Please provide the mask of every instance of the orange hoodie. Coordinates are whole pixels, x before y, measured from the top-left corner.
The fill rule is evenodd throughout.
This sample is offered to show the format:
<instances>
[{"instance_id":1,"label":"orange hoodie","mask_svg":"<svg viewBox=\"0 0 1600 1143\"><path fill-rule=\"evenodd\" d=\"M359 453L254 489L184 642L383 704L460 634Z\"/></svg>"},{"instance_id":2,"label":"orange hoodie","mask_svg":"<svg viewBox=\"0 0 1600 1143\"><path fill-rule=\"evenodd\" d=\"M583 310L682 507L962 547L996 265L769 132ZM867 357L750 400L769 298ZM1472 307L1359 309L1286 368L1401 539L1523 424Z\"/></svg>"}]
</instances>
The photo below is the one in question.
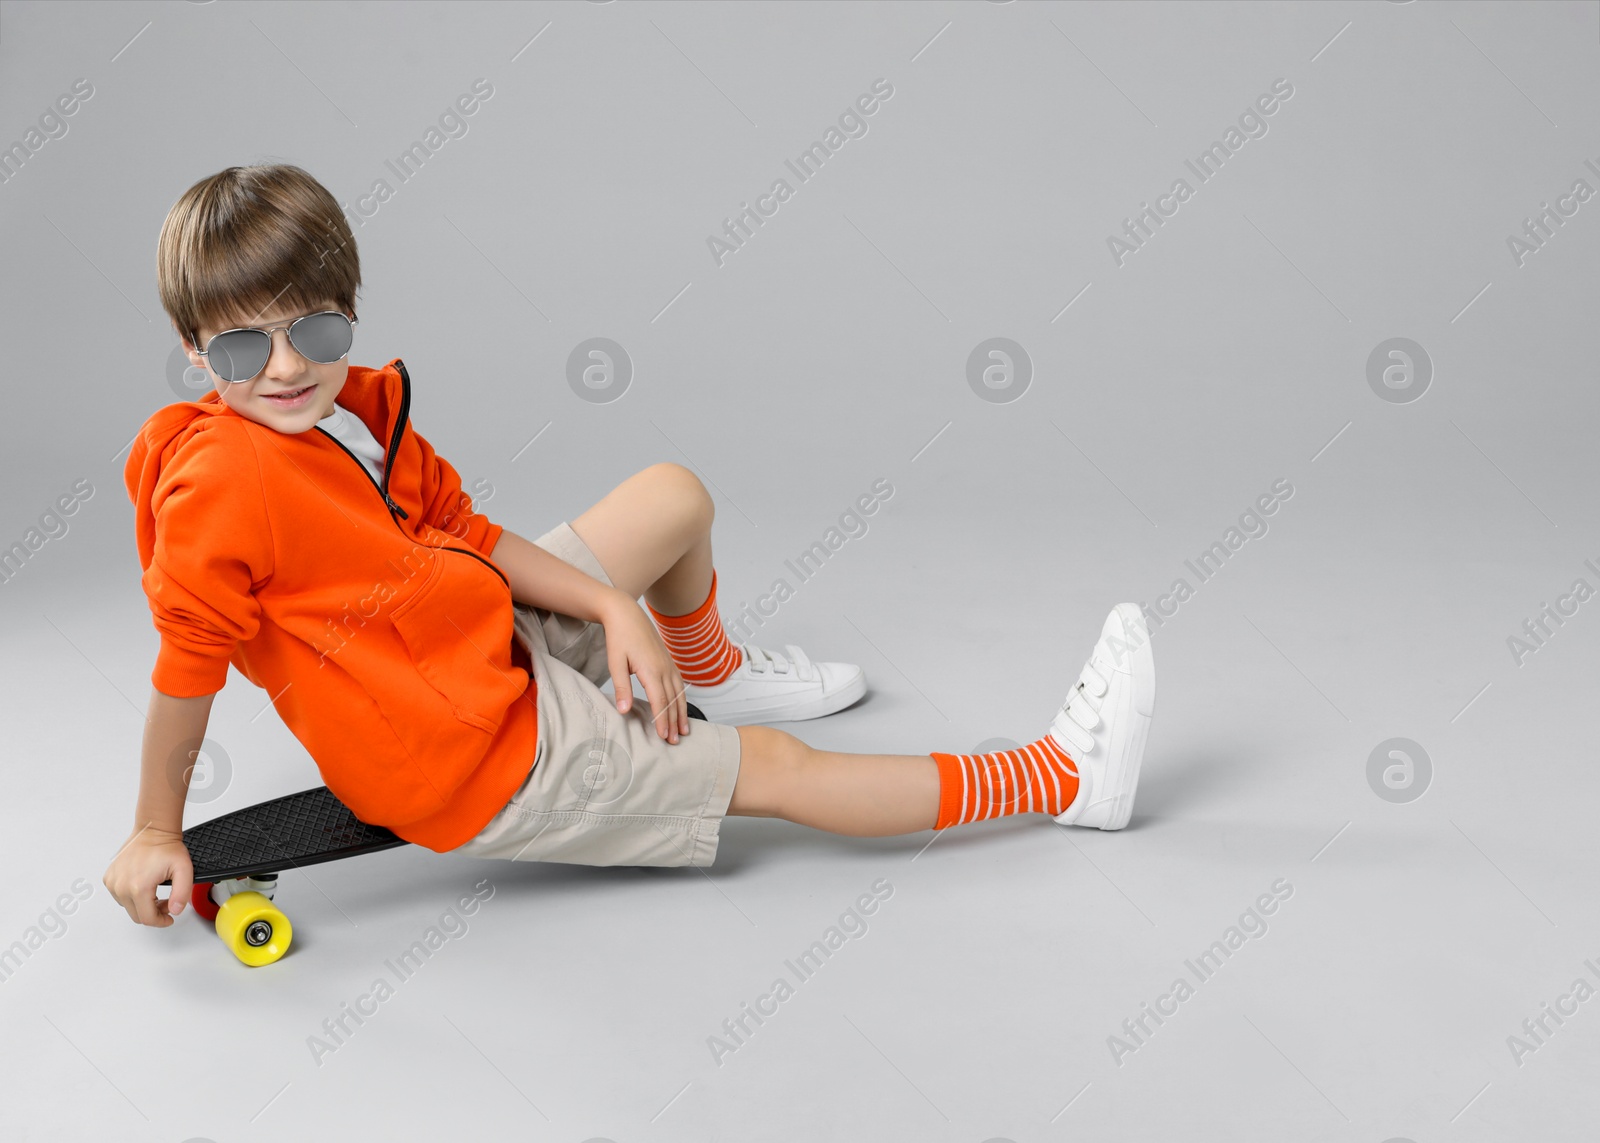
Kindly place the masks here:
<instances>
[{"instance_id":1,"label":"orange hoodie","mask_svg":"<svg viewBox=\"0 0 1600 1143\"><path fill-rule=\"evenodd\" d=\"M134 506L143 585L161 640L151 682L161 693L181 697L211 694L223 688L229 663L269 694L281 718L313 757L329 789L361 819L438 852L455 848L479 832L526 778L535 755L535 692L525 651L513 637L510 581L489 557L503 529L472 510L457 473L408 423L410 378L398 357L380 371L351 365L337 401L387 446L381 485L341 443L319 427L289 435L236 414L214 393L157 410L137 435L125 467L125 483Z\"/></svg>"}]
</instances>

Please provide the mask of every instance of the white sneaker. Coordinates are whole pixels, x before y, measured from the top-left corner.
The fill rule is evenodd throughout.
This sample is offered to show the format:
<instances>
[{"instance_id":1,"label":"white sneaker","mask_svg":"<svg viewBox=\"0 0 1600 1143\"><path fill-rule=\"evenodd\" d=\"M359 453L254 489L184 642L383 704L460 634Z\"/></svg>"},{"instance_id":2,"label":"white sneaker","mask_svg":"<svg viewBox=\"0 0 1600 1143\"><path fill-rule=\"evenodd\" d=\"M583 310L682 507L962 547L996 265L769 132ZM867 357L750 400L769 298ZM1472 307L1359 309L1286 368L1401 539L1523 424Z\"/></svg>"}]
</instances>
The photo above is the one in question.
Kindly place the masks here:
<instances>
[{"instance_id":1,"label":"white sneaker","mask_svg":"<svg viewBox=\"0 0 1600 1143\"><path fill-rule=\"evenodd\" d=\"M746 643L739 643L742 662L726 680L714 686L686 685L686 697L712 722L736 726L778 721L797 721L825 716L852 704L866 692L864 670L853 664L828 662L814 663L798 645L785 645L786 656Z\"/></svg>"},{"instance_id":2,"label":"white sneaker","mask_svg":"<svg viewBox=\"0 0 1600 1143\"><path fill-rule=\"evenodd\" d=\"M1147 624L1137 604L1120 603L1112 611L1079 678L1052 723L1049 736L1078 764L1080 789L1071 805L1054 819L1060 823L1110 830L1122 829L1129 820L1154 707L1155 684L1153 655Z\"/></svg>"}]
</instances>

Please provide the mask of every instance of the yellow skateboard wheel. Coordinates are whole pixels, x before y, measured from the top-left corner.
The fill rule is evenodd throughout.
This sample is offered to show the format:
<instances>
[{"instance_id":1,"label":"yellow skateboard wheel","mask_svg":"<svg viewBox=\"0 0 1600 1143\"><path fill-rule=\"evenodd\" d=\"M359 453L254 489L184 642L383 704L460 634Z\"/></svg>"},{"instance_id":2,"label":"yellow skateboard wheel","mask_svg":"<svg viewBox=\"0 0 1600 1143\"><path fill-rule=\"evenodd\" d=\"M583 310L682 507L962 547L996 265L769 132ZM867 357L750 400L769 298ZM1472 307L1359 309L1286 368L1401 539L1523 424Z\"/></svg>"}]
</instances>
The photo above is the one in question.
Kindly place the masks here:
<instances>
[{"instance_id":1,"label":"yellow skateboard wheel","mask_svg":"<svg viewBox=\"0 0 1600 1143\"><path fill-rule=\"evenodd\" d=\"M218 909L215 925L218 935L239 960L248 966L257 967L275 962L287 952L292 940L292 926L286 916L264 895L258 892L248 891L230 896Z\"/></svg>"}]
</instances>

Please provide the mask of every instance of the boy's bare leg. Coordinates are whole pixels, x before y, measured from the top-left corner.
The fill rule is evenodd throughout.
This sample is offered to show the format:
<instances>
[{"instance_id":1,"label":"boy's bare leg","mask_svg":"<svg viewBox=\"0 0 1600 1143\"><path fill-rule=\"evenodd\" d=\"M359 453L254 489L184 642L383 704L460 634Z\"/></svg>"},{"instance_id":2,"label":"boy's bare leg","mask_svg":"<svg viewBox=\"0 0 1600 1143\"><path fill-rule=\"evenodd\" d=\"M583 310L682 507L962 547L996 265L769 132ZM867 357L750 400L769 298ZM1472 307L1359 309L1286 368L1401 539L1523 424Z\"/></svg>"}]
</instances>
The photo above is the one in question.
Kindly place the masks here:
<instances>
[{"instance_id":1,"label":"boy's bare leg","mask_svg":"<svg viewBox=\"0 0 1600 1143\"><path fill-rule=\"evenodd\" d=\"M839 834L855 836L886 836L932 829L936 823L939 801L938 766L930 755L851 754L815 749L789 733L766 726L739 726L742 759L728 814L739 816L775 817Z\"/></svg>"},{"instance_id":2,"label":"boy's bare leg","mask_svg":"<svg viewBox=\"0 0 1600 1143\"><path fill-rule=\"evenodd\" d=\"M649 605L664 615L682 615L693 611L708 597L712 578L711 529L715 504L699 479L687 468L667 461L650 466L622 482L595 505L571 521L571 527L595 555L614 585L634 600L643 595Z\"/></svg>"},{"instance_id":3,"label":"boy's bare leg","mask_svg":"<svg viewBox=\"0 0 1600 1143\"><path fill-rule=\"evenodd\" d=\"M729 810L732 815L776 817L832 832L856 836L886 836L932 829L937 817L940 790L937 765L930 755L866 755L816 750L789 733L759 725L736 727L741 739L741 766ZM710 535L715 505L698 477L682 465L666 462L648 467L621 483L591 508L571 521L572 528L597 557L614 585L635 600L641 595L663 615L688 614L705 600L710 591L713 565Z\"/></svg>"}]
</instances>

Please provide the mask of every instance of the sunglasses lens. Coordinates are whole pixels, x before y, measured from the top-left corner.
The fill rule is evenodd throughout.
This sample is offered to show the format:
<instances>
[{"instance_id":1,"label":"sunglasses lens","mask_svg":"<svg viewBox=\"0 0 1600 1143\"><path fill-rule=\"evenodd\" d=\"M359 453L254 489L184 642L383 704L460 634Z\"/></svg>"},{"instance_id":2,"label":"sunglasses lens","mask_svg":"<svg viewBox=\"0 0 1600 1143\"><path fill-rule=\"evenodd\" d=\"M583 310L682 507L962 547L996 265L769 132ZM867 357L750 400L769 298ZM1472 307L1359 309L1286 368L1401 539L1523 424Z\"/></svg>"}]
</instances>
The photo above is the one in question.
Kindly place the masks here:
<instances>
[{"instance_id":1,"label":"sunglasses lens","mask_svg":"<svg viewBox=\"0 0 1600 1143\"><path fill-rule=\"evenodd\" d=\"M211 367L221 379L232 382L248 380L261 372L267 363L271 346L269 334L256 330L234 330L214 337L209 344L208 357Z\"/></svg>"},{"instance_id":2,"label":"sunglasses lens","mask_svg":"<svg viewBox=\"0 0 1600 1143\"><path fill-rule=\"evenodd\" d=\"M353 326L343 314L329 312L310 315L295 322L290 331L290 338L296 350L309 360L319 363L334 363L348 354L353 338Z\"/></svg>"}]
</instances>

